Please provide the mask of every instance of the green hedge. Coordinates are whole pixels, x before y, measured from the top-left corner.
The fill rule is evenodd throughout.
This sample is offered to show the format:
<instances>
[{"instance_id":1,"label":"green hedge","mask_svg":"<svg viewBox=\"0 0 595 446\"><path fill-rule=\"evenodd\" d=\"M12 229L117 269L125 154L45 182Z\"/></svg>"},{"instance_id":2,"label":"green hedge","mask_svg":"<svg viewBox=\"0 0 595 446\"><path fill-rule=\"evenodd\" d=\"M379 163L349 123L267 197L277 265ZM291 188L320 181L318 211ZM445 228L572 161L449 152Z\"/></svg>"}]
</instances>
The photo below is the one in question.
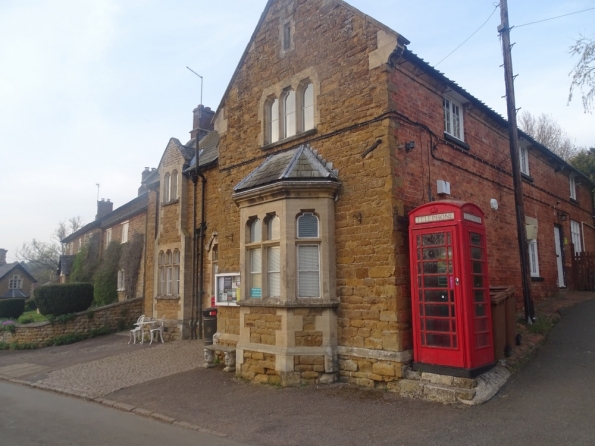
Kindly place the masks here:
<instances>
[{"instance_id":1,"label":"green hedge","mask_svg":"<svg viewBox=\"0 0 595 446\"><path fill-rule=\"evenodd\" d=\"M42 315L46 316L50 314L56 316L83 311L89 308L93 300L93 285L89 283L69 283L65 284L47 285L37 288L34 293L36 305Z\"/></svg>"},{"instance_id":2,"label":"green hedge","mask_svg":"<svg viewBox=\"0 0 595 446\"><path fill-rule=\"evenodd\" d=\"M19 298L11 298L7 299L0 299L0 318L5 318L16 319L21 316L24 311L25 303L25 299Z\"/></svg>"}]
</instances>

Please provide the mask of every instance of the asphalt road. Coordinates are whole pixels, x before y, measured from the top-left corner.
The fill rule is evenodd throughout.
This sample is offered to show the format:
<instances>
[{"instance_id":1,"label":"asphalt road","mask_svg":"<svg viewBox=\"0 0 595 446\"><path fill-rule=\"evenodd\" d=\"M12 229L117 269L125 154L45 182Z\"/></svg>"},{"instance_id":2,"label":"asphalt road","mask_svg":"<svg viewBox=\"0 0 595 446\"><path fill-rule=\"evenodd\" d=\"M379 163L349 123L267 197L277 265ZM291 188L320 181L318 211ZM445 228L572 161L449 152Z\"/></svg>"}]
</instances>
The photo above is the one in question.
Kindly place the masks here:
<instances>
[{"instance_id":1,"label":"asphalt road","mask_svg":"<svg viewBox=\"0 0 595 446\"><path fill-rule=\"evenodd\" d=\"M141 446L154 445L183 446L188 445L199 446L240 446L244 444L219 437L185 429L110 408L98 404L0 381L0 445L38 446L43 445L51 446L78 445L94 446L105 445Z\"/></svg>"}]
</instances>

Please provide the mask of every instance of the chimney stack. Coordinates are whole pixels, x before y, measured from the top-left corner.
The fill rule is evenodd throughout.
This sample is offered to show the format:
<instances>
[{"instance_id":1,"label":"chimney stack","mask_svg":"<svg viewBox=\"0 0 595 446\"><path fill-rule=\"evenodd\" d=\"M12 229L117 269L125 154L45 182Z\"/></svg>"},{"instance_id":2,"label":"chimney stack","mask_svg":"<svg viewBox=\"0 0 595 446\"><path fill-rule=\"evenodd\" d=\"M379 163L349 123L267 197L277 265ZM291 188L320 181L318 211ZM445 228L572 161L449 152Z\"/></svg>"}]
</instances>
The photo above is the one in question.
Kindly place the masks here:
<instances>
[{"instance_id":1,"label":"chimney stack","mask_svg":"<svg viewBox=\"0 0 595 446\"><path fill-rule=\"evenodd\" d=\"M145 167L144 170L141 175L141 185L138 190L138 196L142 195L144 193L148 190L148 188L146 184L146 181L149 176L155 169L155 168L152 169L148 167Z\"/></svg>"},{"instance_id":2,"label":"chimney stack","mask_svg":"<svg viewBox=\"0 0 595 446\"><path fill-rule=\"evenodd\" d=\"M112 212L113 210L113 204L110 200L108 198L106 202L104 198L103 197L100 202L99 200L97 203L97 213L95 219L97 220Z\"/></svg>"},{"instance_id":3,"label":"chimney stack","mask_svg":"<svg viewBox=\"0 0 595 446\"><path fill-rule=\"evenodd\" d=\"M203 137L209 132L214 130L213 120L215 113L210 107L204 107L202 104L193 110L193 130L189 133L191 133L191 139L198 137L199 141Z\"/></svg>"},{"instance_id":4,"label":"chimney stack","mask_svg":"<svg viewBox=\"0 0 595 446\"><path fill-rule=\"evenodd\" d=\"M6 263L6 256L7 250L5 249L0 249L0 266L5 265Z\"/></svg>"}]
</instances>

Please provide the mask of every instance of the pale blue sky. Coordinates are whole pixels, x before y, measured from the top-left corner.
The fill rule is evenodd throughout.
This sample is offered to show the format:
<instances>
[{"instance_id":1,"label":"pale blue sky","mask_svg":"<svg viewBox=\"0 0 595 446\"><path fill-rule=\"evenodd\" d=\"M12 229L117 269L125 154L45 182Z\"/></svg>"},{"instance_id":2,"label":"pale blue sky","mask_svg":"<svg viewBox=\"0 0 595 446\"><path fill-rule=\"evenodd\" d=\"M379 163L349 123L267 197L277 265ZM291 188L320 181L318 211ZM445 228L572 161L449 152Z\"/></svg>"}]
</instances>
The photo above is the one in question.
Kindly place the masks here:
<instances>
[{"instance_id":1,"label":"pale blue sky","mask_svg":"<svg viewBox=\"0 0 595 446\"><path fill-rule=\"evenodd\" d=\"M2 218L0 222L0 247L8 250L8 260L13 262L16 249L34 237L46 241L59 221L79 214L87 224L96 214L97 183L101 183L100 198L110 198L117 207L135 197L144 166L155 167L170 136L187 142L192 120L191 110L200 102L200 80L184 67L188 66L204 76L204 104L216 108L265 5L267 0L218 1L190 0L27 0L3 0L0 4L0 131L2 173L0 180ZM537 114L550 113L581 146L595 146L595 115L583 113L579 97L567 106L569 74L574 62L567 49L580 34L594 35L595 10L582 13L521 28L512 31L514 72L519 75L516 82L517 106ZM409 48L431 64L437 63L485 22L496 6L495 0L408 0L353 0L348 2L411 40ZM499 9L473 38L436 68L504 116L505 112L501 49L496 28L500 21ZM510 24L517 25L595 7L595 0L509 0Z\"/></svg>"}]
</instances>

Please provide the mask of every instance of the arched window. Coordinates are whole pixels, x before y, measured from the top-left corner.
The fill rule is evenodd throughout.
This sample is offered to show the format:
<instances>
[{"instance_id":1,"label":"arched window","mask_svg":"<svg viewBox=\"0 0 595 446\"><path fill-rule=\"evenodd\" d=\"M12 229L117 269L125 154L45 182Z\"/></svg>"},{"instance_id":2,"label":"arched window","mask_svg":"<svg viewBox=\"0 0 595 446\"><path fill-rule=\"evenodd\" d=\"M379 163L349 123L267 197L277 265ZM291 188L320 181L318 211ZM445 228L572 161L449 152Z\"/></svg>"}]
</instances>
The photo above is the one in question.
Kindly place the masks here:
<instances>
[{"instance_id":1,"label":"arched window","mask_svg":"<svg viewBox=\"0 0 595 446\"><path fill-rule=\"evenodd\" d=\"M267 240L278 240L280 237L280 219L277 215L273 215L268 221L267 226Z\"/></svg>"},{"instance_id":2,"label":"arched window","mask_svg":"<svg viewBox=\"0 0 595 446\"><path fill-rule=\"evenodd\" d=\"M256 218L250 223L250 243L259 242L262 240L262 224L260 219Z\"/></svg>"},{"instance_id":3,"label":"arched window","mask_svg":"<svg viewBox=\"0 0 595 446\"><path fill-rule=\"evenodd\" d=\"M177 171L173 171L170 178L170 200L168 201L173 201L177 199L178 197L178 173Z\"/></svg>"},{"instance_id":4,"label":"arched window","mask_svg":"<svg viewBox=\"0 0 595 446\"><path fill-rule=\"evenodd\" d=\"M170 174L166 173L164 177L163 196L163 202L166 203L170 201Z\"/></svg>"},{"instance_id":5,"label":"arched window","mask_svg":"<svg viewBox=\"0 0 595 446\"><path fill-rule=\"evenodd\" d=\"M291 90L288 90L285 95L283 99L284 124L284 137L287 138L296 135L296 98L295 91Z\"/></svg>"},{"instance_id":6,"label":"arched window","mask_svg":"<svg viewBox=\"0 0 595 446\"><path fill-rule=\"evenodd\" d=\"M163 252L162 250L159 254L158 259L158 295L164 295L165 293L165 269L164 271L165 257Z\"/></svg>"},{"instance_id":7,"label":"arched window","mask_svg":"<svg viewBox=\"0 0 595 446\"><path fill-rule=\"evenodd\" d=\"M313 84L309 82L302 91L302 131L310 130L314 128L314 99Z\"/></svg>"},{"instance_id":8,"label":"arched window","mask_svg":"<svg viewBox=\"0 0 595 446\"><path fill-rule=\"evenodd\" d=\"M267 129L267 143L273 143L279 141L279 101L276 97L268 102L267 111L268 128Z\"/></svg>"},{"instance_id":9,"label":"arched window","mask_svg":"<svg viewBox=\"0 0 595 446\"><path fill-rule=\"evenodd\" d=\"M320 241L317 243L298 243L297 247L298 291L298 297L320 297ZM312 213L304 213L297 218L297 227L298 239L308 239L312 240L319 239L319 222L317 217Z\"/></svg>"}]
</instances>

